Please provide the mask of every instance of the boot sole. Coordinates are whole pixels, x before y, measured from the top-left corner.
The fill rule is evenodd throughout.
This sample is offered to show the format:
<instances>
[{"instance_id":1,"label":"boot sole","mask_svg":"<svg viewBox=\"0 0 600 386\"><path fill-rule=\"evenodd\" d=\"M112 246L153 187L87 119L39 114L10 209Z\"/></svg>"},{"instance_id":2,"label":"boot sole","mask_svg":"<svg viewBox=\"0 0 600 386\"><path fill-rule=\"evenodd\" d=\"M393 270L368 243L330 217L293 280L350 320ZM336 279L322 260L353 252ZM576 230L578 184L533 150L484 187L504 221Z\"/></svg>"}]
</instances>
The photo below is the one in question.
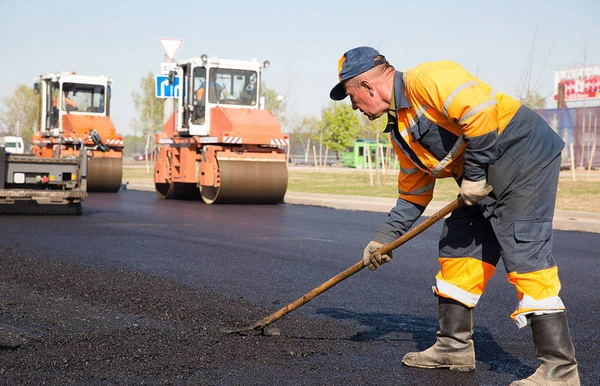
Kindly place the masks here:
<instances>
[{"instance_id":1,"label":"boot sole","mask_svg":"<svg viewBox=\"0 0 600 386\"><path fill-rule=\"evenodd\" d=\"M476 370L476 366L474 365L452 365L448 368L452 371L463 372L471 372Z\"/></svg>"},{"instance_id":2,"label":"boot sole","mask_svg":"<svg viewBox=\"0 0 600 386\"><path fill-rule=\"evenodd\" d=\"M476 366L474 365L418 365L408 364L404 362L402 363L405 365L411 367L430 369L446 368L452 371L463 372L471 372L476 370Z\"/></svg>"}]
</instances>

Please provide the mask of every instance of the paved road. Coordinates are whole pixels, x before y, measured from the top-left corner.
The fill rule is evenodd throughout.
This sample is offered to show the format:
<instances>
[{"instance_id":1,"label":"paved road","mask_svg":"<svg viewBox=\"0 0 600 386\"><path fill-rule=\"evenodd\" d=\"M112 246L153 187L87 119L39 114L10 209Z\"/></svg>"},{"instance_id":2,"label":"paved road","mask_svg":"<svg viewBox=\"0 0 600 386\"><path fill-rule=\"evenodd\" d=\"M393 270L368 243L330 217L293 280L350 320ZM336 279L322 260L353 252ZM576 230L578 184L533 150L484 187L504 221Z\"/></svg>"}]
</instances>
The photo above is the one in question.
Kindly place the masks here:
<instances>
[{"instance_id":1,"label":"paved road","mask_svg":"<svg viewBox=\"0 0 600 386\"><path fill-rule=\"evenodd\" d=\"M83 217L0 216L1 241L0 322L17 327L31 338L29 343L17 350L0 350L0 383L5 384L41 384L197 384L225 385L238 384L374 385L379 384L424 385L502 385L532 372L537 367L529 330L518 330L508 318L516 303L514 291L507 283L500 267L475 313L475 338L478 372L466 374L405 368L399 363L405 352L425 348L433 342L437 324L435 301L430 289L438 267L435 258L439 223L398 250L394 262L375 272L364 270L274 324L283 332L277 337L219 335L219 327L250 324L294 300L360 260L361 250L385 215L379 212L355 211L300 205L205 205L198 202L160 201L153 192L125 190L117 194L92 194L85 203ZM599 235L593 233L556 231L555 249L563 283L562 297L568 308L583 384L593 384L600 378L599 347L596 322L600 317L600 302L593 288L600 279L598 264Z\"/></svg>"},{"instance_id":2,"label":"paved road","mask_svg":"<svg viewBox=\"0 0 600 386\"><path fill-rule=\"evenodd\" d=\"M303 205L320 206L338 209L359 210L386 213L395 205L395 198L389 198L366 197L356 196L345 196L325 194L292 192L288 191L285 196L285 203ZM596 212L591 212L556 210L553 225L554 229L561 230L600 233L600 213ZM146 180L139 179L126 182L126 188L132 190L149 191L154 192L154 184ZM424 213L428 217L449 203L434 201L429 204Z\"/></svg>"}]
</instances>

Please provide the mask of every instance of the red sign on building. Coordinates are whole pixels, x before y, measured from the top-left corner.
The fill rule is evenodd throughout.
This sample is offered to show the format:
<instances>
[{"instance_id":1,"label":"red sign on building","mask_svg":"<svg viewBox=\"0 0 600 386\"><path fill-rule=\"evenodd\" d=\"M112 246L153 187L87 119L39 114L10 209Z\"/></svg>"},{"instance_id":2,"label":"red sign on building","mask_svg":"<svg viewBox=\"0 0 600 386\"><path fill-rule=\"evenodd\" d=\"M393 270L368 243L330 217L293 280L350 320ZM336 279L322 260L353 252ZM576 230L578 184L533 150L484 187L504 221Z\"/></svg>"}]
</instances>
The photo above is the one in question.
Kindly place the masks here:
<instances>
[{"instance_id":1,"label":"red sign on building","mask_svg":"<svg viewBox=\"0 0 600 386\"><path fill-rule=\"evenodd\" d=\"M600 99L600 66L593 66L591 67L587 67L565 70L556 71L554 82L555 86L561 83L565 85L565 101L579 101L593 99ZM554 100L559 99L556 91L554 95Z\"/></svg>"}]
</instances>

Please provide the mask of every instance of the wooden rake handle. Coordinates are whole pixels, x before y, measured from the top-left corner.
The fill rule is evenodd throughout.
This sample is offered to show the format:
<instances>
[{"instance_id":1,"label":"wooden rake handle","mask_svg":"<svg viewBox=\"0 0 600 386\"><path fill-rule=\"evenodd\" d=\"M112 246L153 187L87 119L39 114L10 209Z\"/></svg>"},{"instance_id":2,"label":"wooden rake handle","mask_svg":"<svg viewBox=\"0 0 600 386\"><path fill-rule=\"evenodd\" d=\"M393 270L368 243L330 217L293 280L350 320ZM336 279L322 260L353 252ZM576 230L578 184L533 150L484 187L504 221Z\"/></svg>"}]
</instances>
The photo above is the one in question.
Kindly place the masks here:
<instances>
[{"instance_id":1,"label":"wooden rake handle","mask_svg":"<svg viewBox=\"0 0 600 386\"><path fill-rule=\"evenodd\" d=\"M363 269L364 265L362 260L335 276L320 285L301 297L261 320L245 330L259 330L281 318L297 308L305 304L317 296L349 277ZM378 251L381 254L385 254L397 248L421 233L446 216L463 205L463 198L459 197L410 230L406 233L392 242L381 247Z\"/></svg>"}]
</instances>

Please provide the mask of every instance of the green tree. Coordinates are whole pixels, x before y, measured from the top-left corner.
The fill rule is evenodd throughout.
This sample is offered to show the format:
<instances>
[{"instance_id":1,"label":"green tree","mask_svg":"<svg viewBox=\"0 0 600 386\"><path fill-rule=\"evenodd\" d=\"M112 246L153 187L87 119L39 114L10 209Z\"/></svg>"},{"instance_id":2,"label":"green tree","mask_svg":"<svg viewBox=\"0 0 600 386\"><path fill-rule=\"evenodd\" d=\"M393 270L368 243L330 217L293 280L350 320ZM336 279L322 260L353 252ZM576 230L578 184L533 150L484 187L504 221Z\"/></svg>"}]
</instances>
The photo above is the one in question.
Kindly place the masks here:
<instances>
[{"instance_id":1,"label":"green tree","mask_svg":"<svg viewBox=\"0 0 600 386\"><path fill-rule=\"evenodd\" d=\"M17 86L12 95L2 98L2 104L0 107L0 129L3 135L21 135L26 143L30 144L33 133L39 125L40 115L40 107L41 101L39 96L35 94L33 88L22 84Z\"/></svg>"},{"instance_id":2,"label":"green tree","mask_svg":"<svg viewBox=\"0 0 600 386\"><path fill-rule=\"evenodd\" d=\"M132 92L132 96L137 114L137 116L133 119L132 124L136 133L139 131L143 137L151 136L155 133L162 130L164 123L164 100L155 97L155 75L151 72L146 76L142 77L140 81L140 90Z\"/></svg>"},{"instance_id":3,"label":"green tree","mask_svg":"<svg viewBox=\"0 0 600 386\"><path fill-rule=\"evenodd\" d=\"M285 97L274 90L267 87L265 82L261 82L261 96L264 97L265 103L265 109L271 111L278 119L283 125L286 120L286 114Z\"/></svg>"},{"instance_id":4,"label":"green tree","mask_svg":"<svg viewBox=\"0 0 600 386\"><path fill-rule=\"evenodd\" d=\"M138 136L126 135L124 138L124 154L127 156L134 156L138 154L142 153L146 151L145 146L146 148L146 138Z\"/></svg>"},{"instance_id":5,"label":"green tree","mask_svg":"<svg viewBox=\"0 0 600 386\"><path fill-rule=\"evenodd\" d=\"M272 112L278 120L282 128L282 132L290 132L290 128L292 121L287 114L287 109L285 97L281 94L277 92L273 89L268 88L265 82L261 82L261 95L264 99L264 109ZM293 141L293 137L290 137L290 140Z\"/></svg>"},{"instance_id":6,"label":"green tree","mask_svg":"<svg viewBox=\"0 0 600 386\"><path fill-rule=\"evenodd\" d=\"M353 144L356 140L361 130L361 123L358 115L348 103L339 103L331 102L327 107L322 110L322 118L320 128L321 129L320 138L321 144L336 154L336 160L340 160L340 152Z\"/></svg>"},{"instance_id":7,"label":"green tree","mask_svg":"<svg viewBox=\"0 0 600 386\"><path fill-rule=\"evenodd\" d=\"M361 126L361 130L359 134L359 138L369 140L373 139L377 140L381 142L389 142L389 135L382 133L387 124L387 115L384 115L372 121L365 116L360 114Z\"/></svg>"}]
</instances>

